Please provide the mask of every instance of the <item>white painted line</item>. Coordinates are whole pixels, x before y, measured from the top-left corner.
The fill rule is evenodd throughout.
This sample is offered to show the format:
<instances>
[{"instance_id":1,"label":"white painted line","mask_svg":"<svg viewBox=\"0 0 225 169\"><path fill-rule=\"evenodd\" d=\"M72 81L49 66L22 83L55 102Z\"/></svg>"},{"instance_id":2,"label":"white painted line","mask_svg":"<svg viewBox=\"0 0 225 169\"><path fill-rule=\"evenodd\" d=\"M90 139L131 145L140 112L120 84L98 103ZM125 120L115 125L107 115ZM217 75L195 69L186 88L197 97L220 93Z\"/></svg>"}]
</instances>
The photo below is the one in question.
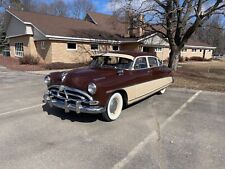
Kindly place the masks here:
<instances>
[{"instance_id":1,"label":"white painted line","mask_svg":"<svg viewBox=\"0 0 225 169\"><path fill-rule=\"evenodd\" d=\"M17 109L15 110L2 113L0 113L0 116L2 116L13 113L18 112L25 110L36 108L44 105L44 103L40 104L39 104L32 106L19 109Z\"/></svg>"},{"instance_id":2,"label":"white painted line","mask_svg":"<svg viewBox=\"0 0 225 169\"><path fill-rule=\"evenodd\" d=\"M140 152L151 140L152 139L156 136L157 136L157 132L155 131L153 131L142 141L129 152L128 155L121 160L112 167L112 169L120 169L122 168L132 160L138 152ZM202 91L201 90L197 92L191 97L178 109L167 119L165 121L161 126L160 129L161 130L170 122L180 113L181 113L183 109L187 107L187 105L193 101Z\"/></svg>"}]
</instances>

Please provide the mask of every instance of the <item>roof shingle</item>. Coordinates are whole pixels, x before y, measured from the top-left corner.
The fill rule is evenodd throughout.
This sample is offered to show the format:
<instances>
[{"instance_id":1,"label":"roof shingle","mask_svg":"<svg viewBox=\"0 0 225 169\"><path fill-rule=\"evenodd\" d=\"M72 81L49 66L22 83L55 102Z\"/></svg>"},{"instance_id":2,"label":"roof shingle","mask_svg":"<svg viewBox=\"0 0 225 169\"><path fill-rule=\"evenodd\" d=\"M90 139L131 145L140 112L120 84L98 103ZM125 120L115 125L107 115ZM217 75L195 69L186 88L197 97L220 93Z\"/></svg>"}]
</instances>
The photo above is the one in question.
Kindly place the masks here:
<instances>
[{"instance_id":1,"label":"roof shingle","mask_svg":"<svg viewBox=\"0 0 225 169\"><path fill-rule=\"evenodd\" d=\"M103 26L103 23L99 20L98 19L99 24L95 24L88 21L82 20L78 20L60 16L54 16L31 12L18 11L10 9L9 12L16 16L24 22L30 22L42 32L46 35L60 36L69 37L90 38L96 39L113 40L117 40L121 39L122 35L117 32L122 32L117 29L110 28L110 26ZM114 20L113 18L112 18L107 21L110 22ZM109 17L103 17L104 19ZM109 22L108 25L110 24Z\"/></svg>"}]
</instances>

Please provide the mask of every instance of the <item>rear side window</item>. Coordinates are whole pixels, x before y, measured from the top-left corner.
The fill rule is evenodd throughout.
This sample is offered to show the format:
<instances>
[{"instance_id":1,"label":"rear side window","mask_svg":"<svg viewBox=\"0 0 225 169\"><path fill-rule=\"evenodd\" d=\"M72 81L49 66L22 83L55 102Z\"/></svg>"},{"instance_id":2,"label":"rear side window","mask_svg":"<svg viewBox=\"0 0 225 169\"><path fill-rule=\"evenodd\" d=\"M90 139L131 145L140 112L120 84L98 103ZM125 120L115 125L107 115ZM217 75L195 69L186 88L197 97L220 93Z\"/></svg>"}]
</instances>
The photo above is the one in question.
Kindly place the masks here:
<instances>
[{"instance_id":1,"label":"rear side window","mask_svg":"<svg viewBox=\"0 0 225 169\"><path fill-rule=\"evenodd\" d=\"M158 67L158 63L156 58L150 57L148 57L149 65L151 67Z\"/></svg>"},{"instance_id":2,"label":"rear side window","mask_svg":"<svg viewBox=\"0 0 225 169\"><path fill-rule=\"evenodd\" d=\"M138 70L139 69L145 69L149 66L147 66L147 61L145 57L140 57L142 58L137 58L135 64L134 65L134 69Z\"/></svg>"}]
</instances>

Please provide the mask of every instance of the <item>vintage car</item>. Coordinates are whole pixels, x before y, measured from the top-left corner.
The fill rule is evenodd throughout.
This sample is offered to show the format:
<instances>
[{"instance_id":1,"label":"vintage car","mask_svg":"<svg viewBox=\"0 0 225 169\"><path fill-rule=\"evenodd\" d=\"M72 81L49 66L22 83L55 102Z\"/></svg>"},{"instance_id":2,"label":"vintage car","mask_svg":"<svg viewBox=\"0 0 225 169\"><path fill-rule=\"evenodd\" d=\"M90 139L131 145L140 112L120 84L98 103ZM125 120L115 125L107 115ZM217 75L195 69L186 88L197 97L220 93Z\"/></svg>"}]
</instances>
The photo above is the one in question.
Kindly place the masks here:
<instances>
[{"instance_id":1,"label":"vintage car","mask_svg":"<svg viewBox=\"0 0 225 169\"><path fill-rule=\"evenodd\" d=\"M149 96L157 92L163 94L168 86L173 82L173 79L171 71L168 67L164 66L160 60L154 56L150 56L146 53L122 52L109 52L111 53L100 54L92 57L93 59L89 66L87 67L80 68L65 72L55 72L46 76L44 80L47 85L48 89L44 96L45 103L49 104L51 108L53 106L66 110L64 112L74 111L77 113L86 113L97 114L101 113L103 117L106 121L111 121L115 120L120 116L122 109L126 106Z\"/></svg>"}]
</instances>

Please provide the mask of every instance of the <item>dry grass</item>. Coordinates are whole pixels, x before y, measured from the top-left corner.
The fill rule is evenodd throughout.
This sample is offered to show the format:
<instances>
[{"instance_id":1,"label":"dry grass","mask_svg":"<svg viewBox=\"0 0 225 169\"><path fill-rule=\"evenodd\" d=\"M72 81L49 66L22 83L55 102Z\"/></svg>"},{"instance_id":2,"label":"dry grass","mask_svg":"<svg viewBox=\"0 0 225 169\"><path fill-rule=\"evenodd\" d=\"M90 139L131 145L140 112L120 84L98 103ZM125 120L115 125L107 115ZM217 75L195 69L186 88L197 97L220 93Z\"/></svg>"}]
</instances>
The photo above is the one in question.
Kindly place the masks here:
<instances>
[{"instance_id":1,"label":"dry grass","mask_svg":"<svg viewBox=\"0 0 225 169\"><path fill-rule=\"evenodd\" d=\"M225 61L212 61L210 62L188 62L184 64L179 64L179 66L178 71L174 73L175 83L172 85L175 87L182 87L186 88L197 89L213 91L220 91L225 92Z\"/></svg>"}]
</instances>

